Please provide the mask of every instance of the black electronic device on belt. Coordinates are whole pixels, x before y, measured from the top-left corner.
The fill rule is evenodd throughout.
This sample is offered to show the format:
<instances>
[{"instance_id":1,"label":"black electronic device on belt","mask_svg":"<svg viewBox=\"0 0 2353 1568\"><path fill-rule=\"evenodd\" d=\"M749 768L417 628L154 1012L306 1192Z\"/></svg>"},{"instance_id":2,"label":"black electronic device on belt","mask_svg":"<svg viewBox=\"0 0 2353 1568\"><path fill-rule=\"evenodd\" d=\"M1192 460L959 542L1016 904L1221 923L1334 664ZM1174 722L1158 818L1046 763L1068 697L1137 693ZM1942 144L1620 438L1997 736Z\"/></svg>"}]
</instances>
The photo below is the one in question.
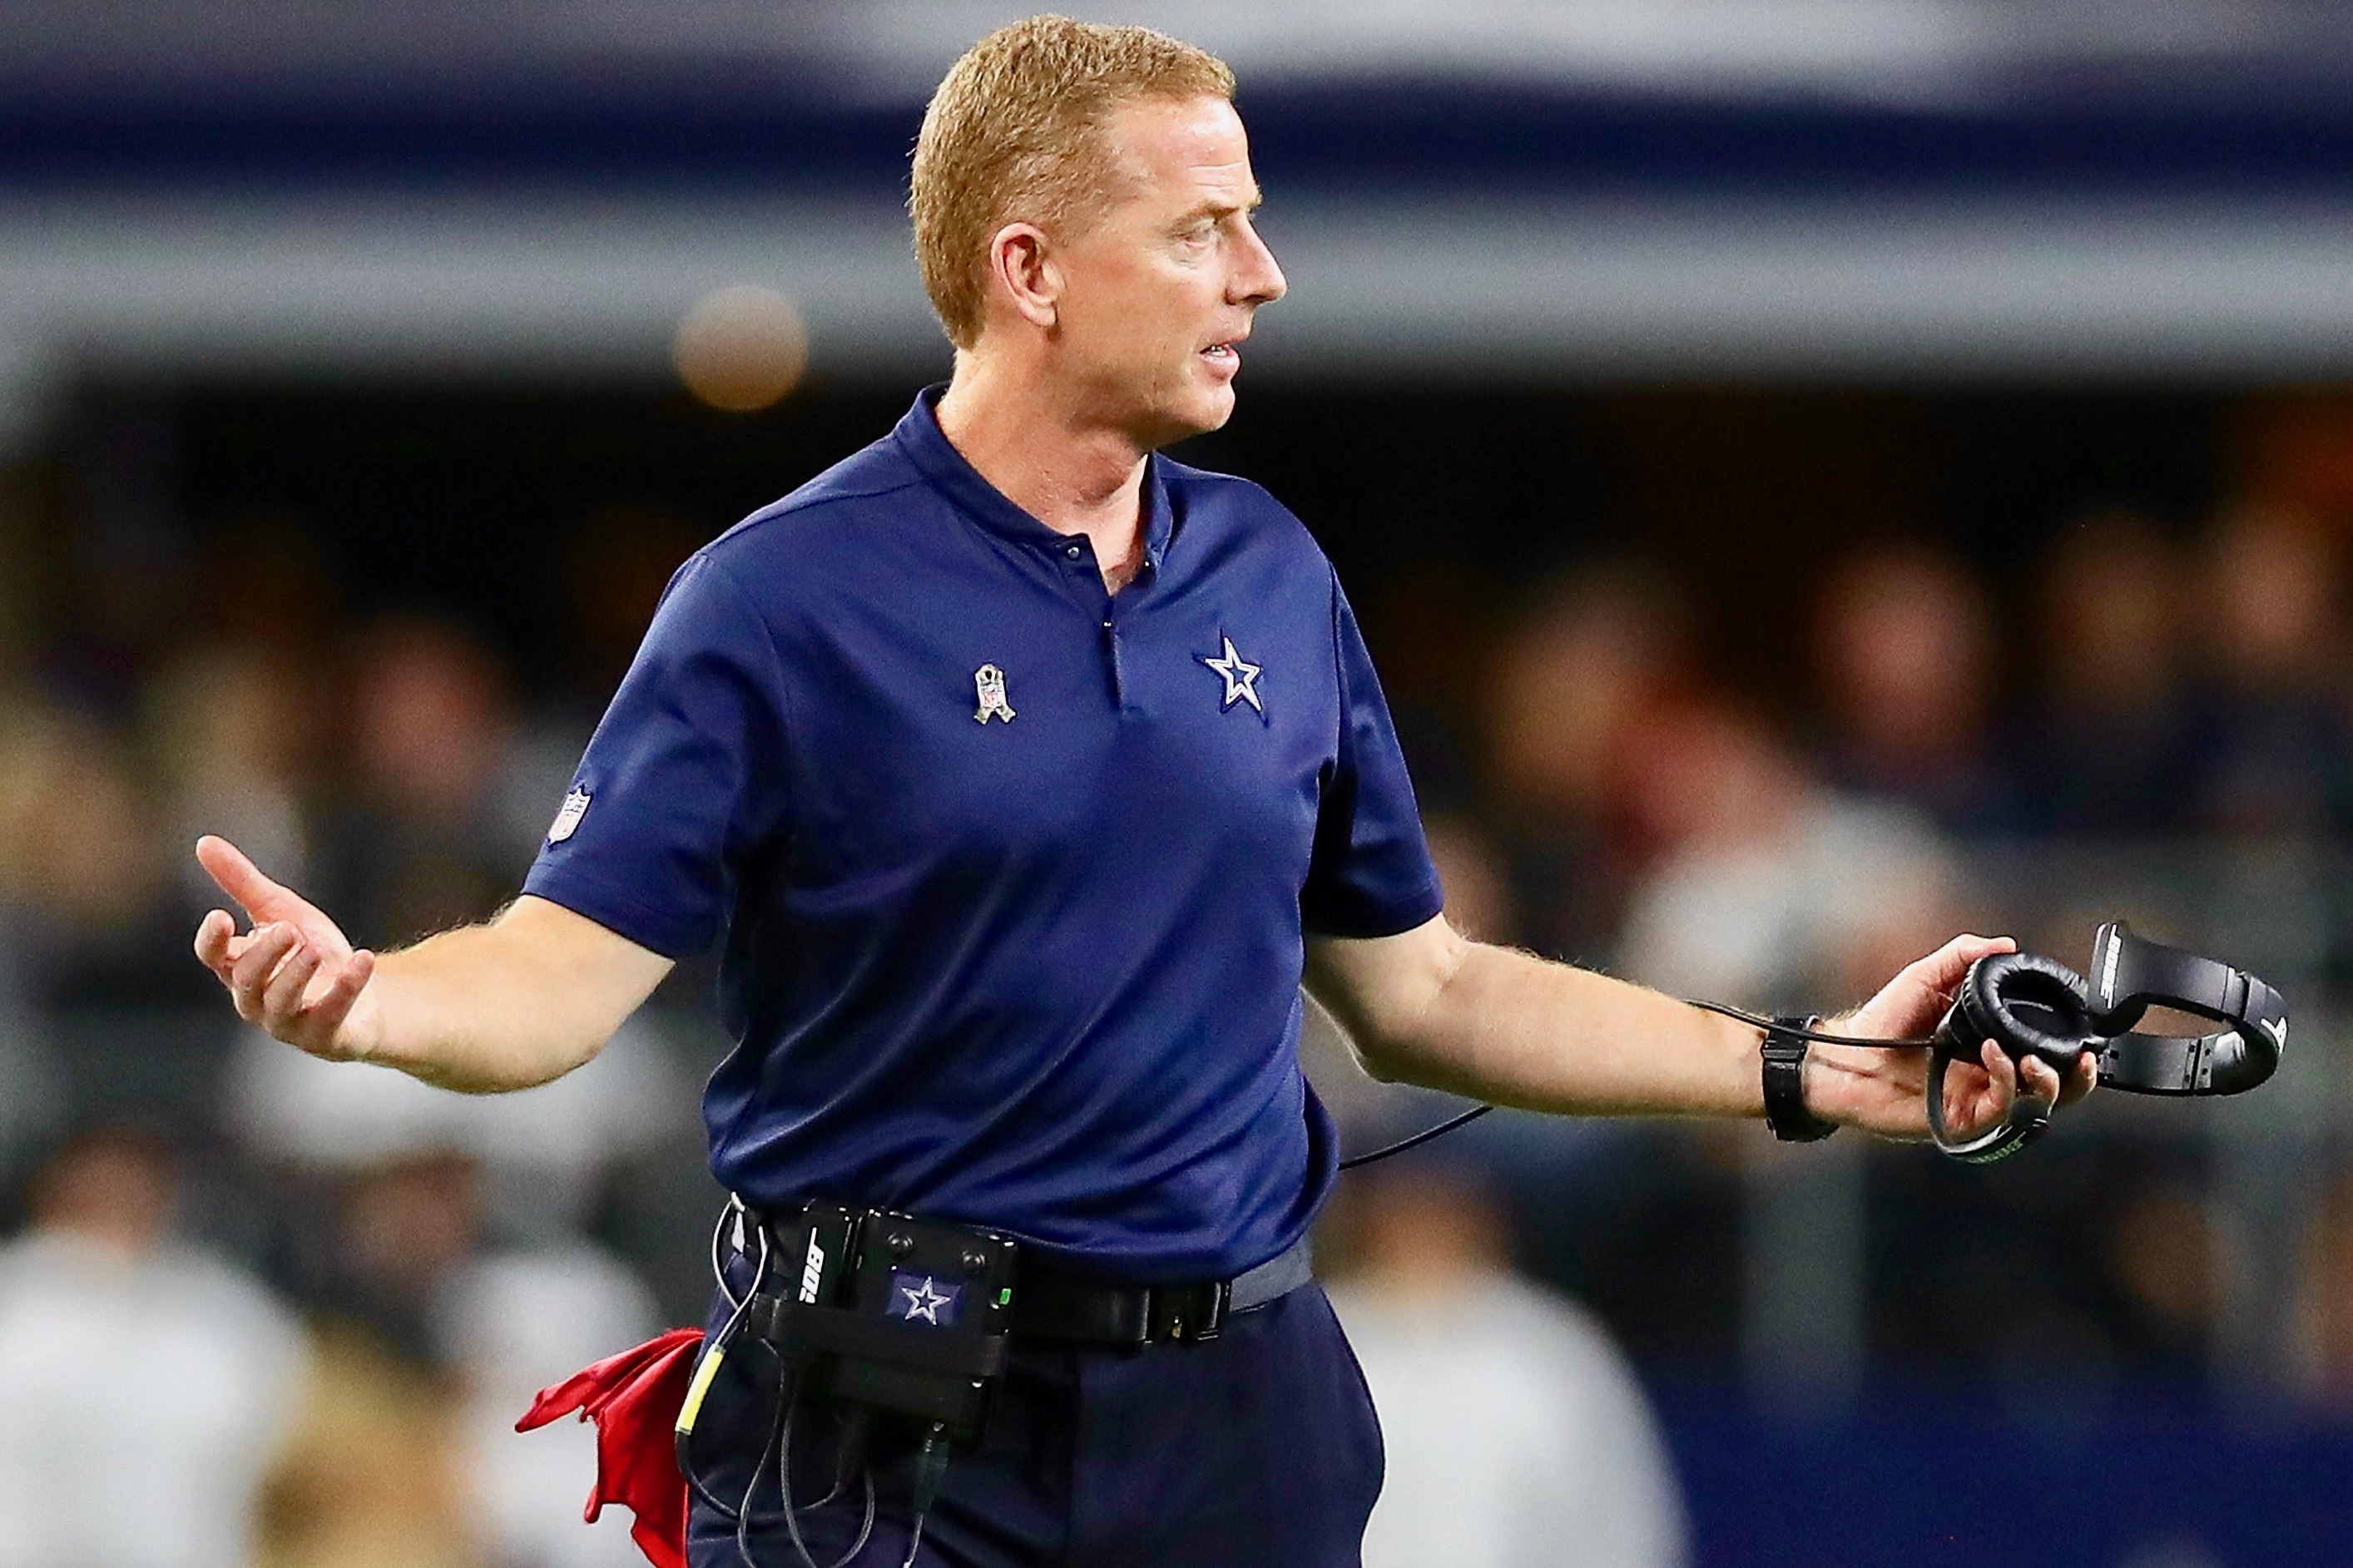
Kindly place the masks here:
<instances>
[{"instance_id":1,"label":"black electronic device on belt","mask_svg":"<svg viewBox=\"0 0 2353 1568\"><path fill-rule=\"evenodd\" d=\"M940 1425L960 1438L976 1437L985 1418L990 1389L1005 1362L1018 1244L992 1231L936 1224L878 1208L854 1212L827 1204L810 1204L798 1216L770 1221L781 1247L775 1303L756 1326L783 1356L807 1362L811 1384L839 1399Z\"/></svg>"},{"instance_id":2,"label":"black electronic device on belt","mask_svg":"<svg viewBox=\"0 0 2353 1568\"><path fill-rule=\"evenodd\" d=\"M732 1200L720 1228L734 1225L738 1251L758 1250L753 1284L740 1298L729 1288L715 1231L712 1262L733 1309L695 1372L676 1427L680 1468L691 1486L736 1524L738 1550L749 1568L754 1495L773 1459L783 1522L805 1564L818 1568L803 1540L800 1517L839 1498L852 1473L863 1472L866 1516L844 1563L862 1551L876 1517L873 1479L862 1458L868 1423L874 1415L910 1419L921 1433L906 1563L913 1564L955 1440L977 1438L1007 1361L1019 1248L1016 1240L994 1231L925 1221L896 1212L818 1202L756 1221L738 1200ZM702 1487L692 1460L692 1433L704 1397L734 1341L744 1333L770 1348L778 1365L777 1403L771 1431L740 1504L731 1508ZM796 1504L791 1482L793 1427L805 1395L824 1397L841 1419L841 1448L834 1489L815 1503Z\"/></svg>"}]
</instances>

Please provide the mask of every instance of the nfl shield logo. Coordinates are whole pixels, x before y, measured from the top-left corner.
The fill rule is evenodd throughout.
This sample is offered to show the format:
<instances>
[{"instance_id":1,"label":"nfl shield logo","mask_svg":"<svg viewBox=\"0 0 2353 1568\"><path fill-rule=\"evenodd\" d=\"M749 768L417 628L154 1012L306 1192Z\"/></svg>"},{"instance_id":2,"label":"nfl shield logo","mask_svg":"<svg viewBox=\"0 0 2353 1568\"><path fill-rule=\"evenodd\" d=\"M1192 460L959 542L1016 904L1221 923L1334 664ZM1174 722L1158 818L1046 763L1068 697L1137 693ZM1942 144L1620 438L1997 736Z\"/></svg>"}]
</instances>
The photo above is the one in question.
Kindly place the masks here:
<instances>
[{"instance_id":1,"label":"nfl shield logo","mask_svg":"<svg viewBox=\"0 0 2353 1568\"><path fill-rule=\"evenodd\" d=\"M590 792L575 787L565 799L547 834L550 844L562 843L574 835L590 804Z\"/></svg>"}]
</instances>

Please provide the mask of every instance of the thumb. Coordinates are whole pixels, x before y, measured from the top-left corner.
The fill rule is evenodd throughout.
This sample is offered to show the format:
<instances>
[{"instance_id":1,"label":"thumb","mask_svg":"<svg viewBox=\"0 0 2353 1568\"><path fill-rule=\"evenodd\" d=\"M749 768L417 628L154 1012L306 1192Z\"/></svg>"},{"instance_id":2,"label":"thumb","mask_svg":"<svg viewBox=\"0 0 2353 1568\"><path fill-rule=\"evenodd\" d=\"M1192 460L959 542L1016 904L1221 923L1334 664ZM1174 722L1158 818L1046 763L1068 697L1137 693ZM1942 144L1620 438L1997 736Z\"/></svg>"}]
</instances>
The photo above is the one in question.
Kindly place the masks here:
<instances>
[{"instance_id":1,"label":"thumb","mask_svg":"<svg viewBox=\"0 0 2353 1568\"><path fill-rule=\"evenodd\" d=\"M1956 937L1914 966L1919 978L1931 988L1948 996L1976 963L1987 957L2017 950L2014 939L2005 936L1989 938L1967 933Z\"/></svg>"},{"instance_id":2,"label":"thumb","mask_svg":"<svg viewBox=\"0 0 2353 1568\"><path fill-rule=\"evenodd\" d=\"M199 838L195 848L197 860L221 889L245 910L250 921L266 918L259 911L284 895L284 889L264 875L242 851L218 836L206 835Z\"/></svg>"}]
</instances>

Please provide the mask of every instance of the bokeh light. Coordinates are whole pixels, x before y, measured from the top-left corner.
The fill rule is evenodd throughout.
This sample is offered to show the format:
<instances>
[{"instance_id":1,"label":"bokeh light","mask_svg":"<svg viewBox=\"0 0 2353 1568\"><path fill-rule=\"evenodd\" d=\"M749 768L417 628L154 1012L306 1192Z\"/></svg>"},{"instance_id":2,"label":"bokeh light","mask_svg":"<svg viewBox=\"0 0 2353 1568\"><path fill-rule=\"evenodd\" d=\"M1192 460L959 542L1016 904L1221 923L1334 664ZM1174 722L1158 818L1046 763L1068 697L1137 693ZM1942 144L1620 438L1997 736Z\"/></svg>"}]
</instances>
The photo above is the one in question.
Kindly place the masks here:
<instances>
[{"instance_id":1,"label":"bokeh light","mask_svg":"<svg viewBox=\"0 0 2353 1568\"><path fill-rule=\"evenodd\" d=\"M757 285L735 285L716 289L699 300L682 318L674 340L672 359L691 395L709 406L727 412L748 413L769 407L786 397L799 382L807 363L807 338L801 316L790 299L776 290Z\"/></svg>"}]
</instances>

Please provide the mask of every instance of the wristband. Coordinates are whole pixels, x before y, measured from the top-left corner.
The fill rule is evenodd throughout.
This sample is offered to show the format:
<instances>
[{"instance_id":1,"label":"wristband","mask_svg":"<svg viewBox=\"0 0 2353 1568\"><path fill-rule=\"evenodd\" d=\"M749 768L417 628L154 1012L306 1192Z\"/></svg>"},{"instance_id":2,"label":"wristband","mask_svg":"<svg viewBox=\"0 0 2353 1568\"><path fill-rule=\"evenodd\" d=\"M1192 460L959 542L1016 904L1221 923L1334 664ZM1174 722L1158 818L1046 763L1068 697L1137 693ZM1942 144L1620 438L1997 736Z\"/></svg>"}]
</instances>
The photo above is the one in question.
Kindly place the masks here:
<instances>
[{"instance_id":1,"label":"wristband","mask_svg":"<svg viewBox=\"0 0 2353 1568\"><path fill-rule=\"evenodd\" d=\"M1815 1116L1804 1103L1802 1068L1810 1043L1795 1030L1810 1029L1818 1020L1813 1017L1778 1016L1766 1034L1761 1047L1763 1098L1767 1121L1776 1138L1783 1142L1806 1142L1819 1141L1837 1131L1837 1124Z\"/></svg>"}]
</instances>

